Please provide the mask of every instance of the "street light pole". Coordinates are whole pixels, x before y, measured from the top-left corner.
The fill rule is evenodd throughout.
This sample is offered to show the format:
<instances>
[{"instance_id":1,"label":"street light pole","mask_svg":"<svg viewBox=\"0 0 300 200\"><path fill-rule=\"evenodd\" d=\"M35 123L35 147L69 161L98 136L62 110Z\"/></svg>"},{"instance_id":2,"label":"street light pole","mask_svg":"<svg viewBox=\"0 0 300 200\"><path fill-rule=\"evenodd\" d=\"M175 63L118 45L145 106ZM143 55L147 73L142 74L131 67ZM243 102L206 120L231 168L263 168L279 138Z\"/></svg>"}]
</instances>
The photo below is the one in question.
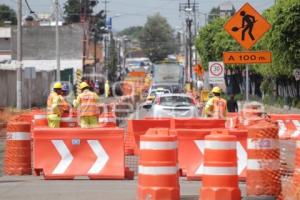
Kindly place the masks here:
<instances>
[{"instance_id":1,"label":"street light pole","mask_svg":"<svg viewBox=\"0 0 300 200\"><path fill-rule=\"evenodd\" d=\"M16 106L19 111L22 107L22 88L21 90L22 84L22 0L18 0L17 3L17 64L17 70L16 94L16 98L17 98L16 102Z\"/></svg>"},{"instance_id":2,"label":"street light pole","mask_svg":"<svg viewBox=\"0 0 300 200\"><path fill-rule=\"evenodd\" d=\"M60 73L60 55L59 38L59 23L58 25L59 21L59 7L58 0L55 0L55 8L56 24L55 31L56 35L55 33L56 47L56 80L59 81L61 80Z\"/></svg>"}]
</instances>

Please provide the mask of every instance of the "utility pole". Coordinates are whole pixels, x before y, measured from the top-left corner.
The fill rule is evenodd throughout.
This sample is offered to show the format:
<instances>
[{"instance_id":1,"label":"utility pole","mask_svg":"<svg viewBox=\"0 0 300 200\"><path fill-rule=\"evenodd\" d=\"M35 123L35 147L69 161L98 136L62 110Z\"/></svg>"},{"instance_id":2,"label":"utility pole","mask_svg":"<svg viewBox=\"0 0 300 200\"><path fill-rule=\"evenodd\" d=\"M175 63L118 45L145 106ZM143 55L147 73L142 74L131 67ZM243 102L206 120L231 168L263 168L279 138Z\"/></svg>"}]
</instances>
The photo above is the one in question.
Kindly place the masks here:
<instances>
[{"instance_id":1,"label":"utility pole","mask_svg":"<svg viewBox=\"0 0 300 200\"><path fill-rule=\"evenodd\" d=\"M186 25L186 34L185 39L186 37L185 52L186 61L185 74L186 82L192 81L193 69L192 71L193 55L192 46L193 34L191 29L192 29L193 17L195 22L195 29L193 32L195 31L195 35L196 37L197 27L195 21L196 23L196 13L198 10L199 4L194 0L193 5L192 7L191 3L192 5L191 0L188 0L187 3L180 3L179 6L179 12L184 11L187 16L185 21Z\"/></svg>"},{"instance_id":2,"label":"utility pole","mask_svg":"<svg viewBox=\"0 0 300 200\"><path fill-rule=\"evenodd\" d=\"M190 17L192 10L191 10L192 8L191 7L190 0L188 0L188 11L189 13L187 19L188 35L188 58L189 58L188 62L189 78L192 83L192 31L191 33L192 19Z\"/></svg>"},{"instance_id":3,"label":"utility pole","mask_svg":"<svg viewBox=\"0 0 300 200\"><path fill-rule=\"evenodd\" d=\"M56 41L56 80L59 81L61 80L60 73L60 55L59 38L59 7L58 0L55 0L55 7L56 29L55 39Z\"/></svg>"},{"instance_id":4,"label":"utility pole","mask_svg":"<svg viewBox=\"0 0 300 200\"><path fill-rule=\"evenodd\" d=\"M108 35L109 38L107 38L106 34L105 36L104 34L104 65L106 77L107 81L108 79L108 70L107 61L109 56L108 43L109 42L111 42L110 41L110 35ZM103 1L104 5L104 13L107 19L107 4L110 2L107 0L105 0ZM107 39L109 39L109 41L108 41Z\"/></svg>"},{"instance_id":5,"label":"utility pole","mask_svg":"<svg viewBox=\"0 0 300 200\"><path fill-rule=\"evenodd\" d=\"M197 23L196 8L196 0L194 0L193 6L194 16L194 38L198 37L197 36L198 26L197 28ZM197 58L197 53L195 49L195 64L197 64L198 63Z\"/></svg>"},{"instance_id":6,"label":"utility pole","mask_svg":"<svg viewBox=\"0 0 300 200\"><path fill-rule=\"evenodd\" d=\"M17 3L17 44L17 70L16 79L17 77L16 90L16 99L17 97L16 106L19 111L22 107L22 88L21 90L22 84L22 0L18 0Z\"/></svg>"},{"instance_id":7,"label":"utility pole","mask_svg":"<svg viewBox=\"0 0 300 200\"><path fill-rule=\"evenodd\" d=\"M82 39L83 47L83 52L82 67L83 65L82 69L84 73L85 62L87 55L86 56L87 52L87 31L88 33L87 28L87 23L86 25L87 17L87 6L88 0L82 0L80 4L81 8L81 14L80 12L81 16L81 21L83 28L83 41Z\"/></svg>"}]
</instances>

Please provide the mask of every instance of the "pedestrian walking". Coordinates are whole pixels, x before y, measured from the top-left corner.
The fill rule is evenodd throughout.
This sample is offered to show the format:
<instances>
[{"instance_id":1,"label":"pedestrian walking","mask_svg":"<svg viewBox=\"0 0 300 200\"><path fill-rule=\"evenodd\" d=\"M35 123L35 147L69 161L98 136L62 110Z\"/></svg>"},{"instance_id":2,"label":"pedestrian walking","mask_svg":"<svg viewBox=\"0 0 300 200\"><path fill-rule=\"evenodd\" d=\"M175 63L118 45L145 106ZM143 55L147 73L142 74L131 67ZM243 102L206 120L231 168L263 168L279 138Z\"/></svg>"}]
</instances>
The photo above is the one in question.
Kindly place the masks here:
<instances>
[{"instance_id":1,"label":"pedestrian walking","mask_svg":"<svg viewBox=\"0 0 300 200\"><path fill-rule=\"evenodd\" d=\"M238 112L238 106L237 102L234 97L234 95L231 95L230 98L231 99L227 101L227 106L228 112L235 113L233 112Z\"/></svg>"}]
</instances>

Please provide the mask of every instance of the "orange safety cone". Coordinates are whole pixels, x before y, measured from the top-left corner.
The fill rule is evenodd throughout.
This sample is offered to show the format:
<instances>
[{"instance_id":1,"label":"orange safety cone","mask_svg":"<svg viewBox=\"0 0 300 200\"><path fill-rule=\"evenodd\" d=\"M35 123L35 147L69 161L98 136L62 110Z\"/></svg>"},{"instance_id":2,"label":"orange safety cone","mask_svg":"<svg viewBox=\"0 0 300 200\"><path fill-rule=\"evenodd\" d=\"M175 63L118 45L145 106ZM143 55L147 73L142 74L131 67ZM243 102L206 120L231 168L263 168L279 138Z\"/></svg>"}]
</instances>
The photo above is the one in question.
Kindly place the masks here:
<instances>
[{"instance_id":1,"label":"orange safety cone","mask_svg":"<svg viewBox=\"0 0 300 200\"><path fill-rule=\"evenodd\" d=\"M221 134L213 131L213 134L205 136L204 163L203 185L200 191L200 200L241 200L241 192L238 186L238 180L236 144L237 140L236 136L225 134Z\"/></svg>"},{"instance_id":2,"label":"orange safety cone","mask_svg":"<svg viewBox=\"0 0 300 200\"><path fill-rule=\"evenodd\" d=\"M30 132L31 128L31 124L28 122L9 122L7 126L7 135L5 147L4 158L4 170L3 170L5 175L30 175L32 171L31 162L31 136Z\"/></svg>"},{"instance_id":3,"label":"orange safety cone","mask_svg":"<svg viewBox=\"0 0 300 200\"><path fill-rule=\"evenodd\" d=\"M278 128L277 124L274 124L267 121L261 121L256 124L248 127L248 138L247 142L248 150L247 177L247 195L249 199L274 199L280 196L281 191L280 168L280 154L278 134Z\"/></svg>"},{"instance_id":4,"label":"orange safety cone","mask_svg":"<svg viewBox=\"0 0 300 200\"><path fill-rule=\"evenodd\" d=\"M177 137L173 134L169 132L169 129L149 129L145 135L141 136L140 149L140 157L138 175L138 200L143 200L147 199L156 200L180 200L179 177L179 173L177 163Z\"/></svg>"}]
</instances>

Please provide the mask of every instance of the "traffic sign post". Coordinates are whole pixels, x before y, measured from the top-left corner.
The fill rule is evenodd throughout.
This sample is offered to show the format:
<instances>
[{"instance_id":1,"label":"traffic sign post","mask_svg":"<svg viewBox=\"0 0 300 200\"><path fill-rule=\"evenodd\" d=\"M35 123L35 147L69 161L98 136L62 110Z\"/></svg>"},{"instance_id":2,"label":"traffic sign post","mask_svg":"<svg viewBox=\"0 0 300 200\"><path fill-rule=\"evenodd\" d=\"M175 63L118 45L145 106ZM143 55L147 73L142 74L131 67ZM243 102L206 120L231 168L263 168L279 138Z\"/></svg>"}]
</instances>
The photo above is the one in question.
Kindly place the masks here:
<instances>
[{"instance_id":1,"label":"traffic sign post","mask_svg":"<svg viewBox=\"0 0 300 200\"><path fill-rule=\"evenodd\" d=\"M209 83L212 84L224 84L224 63L222 62L209 62Z\"/></svg>"},{"instance_id":2,"label":"traffic sign post","mask_svg":"<svg viewBox=\"0 0 300 200\"><path fill-rule=\"evenodd\" d=\"M248 2L242 6L230 20L224 25L224 29L240 44L243 48L248 50L252 48L259 40L271 27L271 26ZM229 64L246 64L246 101L249 101L249 64L271 63L271 52L245 52L224 52L223 55L224 59L224 63Z\"/></svg>"}]
</instances>

